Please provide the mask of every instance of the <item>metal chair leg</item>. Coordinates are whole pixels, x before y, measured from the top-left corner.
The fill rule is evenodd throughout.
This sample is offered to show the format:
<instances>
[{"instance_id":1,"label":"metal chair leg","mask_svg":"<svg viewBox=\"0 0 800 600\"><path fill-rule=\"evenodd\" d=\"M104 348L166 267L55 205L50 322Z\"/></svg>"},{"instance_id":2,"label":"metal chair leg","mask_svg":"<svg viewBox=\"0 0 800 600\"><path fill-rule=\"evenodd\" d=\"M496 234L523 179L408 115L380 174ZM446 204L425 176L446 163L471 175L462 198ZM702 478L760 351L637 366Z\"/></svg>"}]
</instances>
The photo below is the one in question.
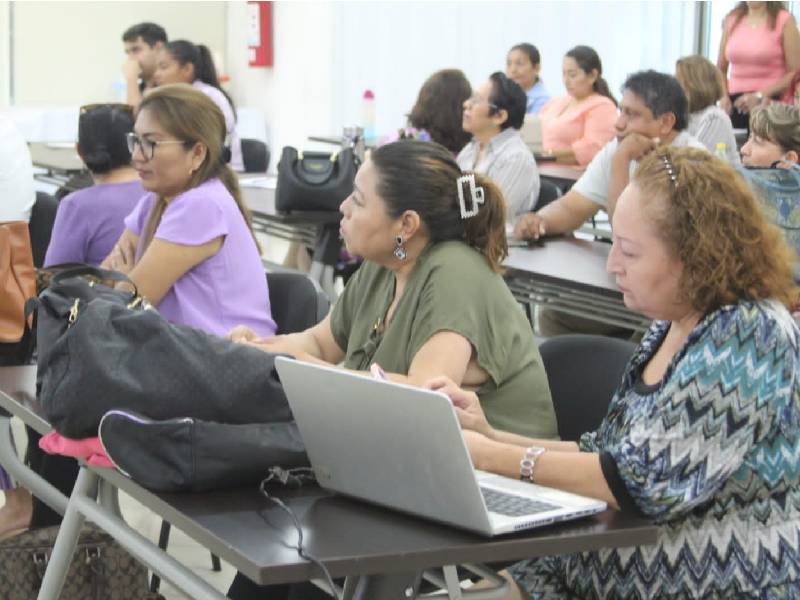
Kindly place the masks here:
<instances>
[{"instance_id":1,"label":"metal chair leg","mask_svg":"<svg viewBox=\"0 0 800 600\"><path fill-rule=\"evenodd\" d=\"M165 520L162 520L159 536L158 547L163 550L166 551L169 541L171 528L171 524ZM154 572L151 577L150 588L150 593L158 593L160 586L160 578Z\"/></svg>"}]
</instances>

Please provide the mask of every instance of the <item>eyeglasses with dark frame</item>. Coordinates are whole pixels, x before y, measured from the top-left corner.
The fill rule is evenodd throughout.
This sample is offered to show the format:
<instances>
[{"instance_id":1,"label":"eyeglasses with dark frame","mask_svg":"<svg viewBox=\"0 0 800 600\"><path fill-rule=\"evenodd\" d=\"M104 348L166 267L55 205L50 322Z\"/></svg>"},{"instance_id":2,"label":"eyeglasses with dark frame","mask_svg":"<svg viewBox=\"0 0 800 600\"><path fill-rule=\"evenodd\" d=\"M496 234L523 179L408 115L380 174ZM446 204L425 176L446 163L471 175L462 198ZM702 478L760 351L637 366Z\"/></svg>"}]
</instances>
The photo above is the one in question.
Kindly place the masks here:
<instances>
[{"instance_id":1,"label":"eyeglasses with dark frame","mask_svg":"<svg viewBox=\"0 0 800 600\"><path fill-rule=\"evenodd\" d=\"M137 145L146 160L153 160L155 153L156 146L177 144L186 145L190 143L179 140L152 140L140 137L131 131L125 135L128 148L132 157L135 151Z\"/></svg>"}]
</instances>

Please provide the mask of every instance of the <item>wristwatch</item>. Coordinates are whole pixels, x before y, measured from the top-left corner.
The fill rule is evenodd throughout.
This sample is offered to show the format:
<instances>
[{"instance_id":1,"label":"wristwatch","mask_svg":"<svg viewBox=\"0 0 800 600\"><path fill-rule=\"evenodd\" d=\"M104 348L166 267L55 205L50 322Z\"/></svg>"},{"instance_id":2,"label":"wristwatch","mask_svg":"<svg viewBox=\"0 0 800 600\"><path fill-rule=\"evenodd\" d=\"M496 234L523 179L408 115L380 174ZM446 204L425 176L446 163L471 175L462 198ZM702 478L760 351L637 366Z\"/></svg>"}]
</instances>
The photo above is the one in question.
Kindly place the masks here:
<instances>
[{"instance_id":1,"label":"wristwatch","mask_svg":"<svg viewBox=\"0 0 800 600\"><path fill-rule=\"evenodd\" d=\"M761 91L757 91L753 93L759 102L762 101L764 96L762 92Z\"/></svg>"},{"instance_id":2,"label":"wristwatch","mask_svg":"<svg viewBox=\"0 0 800 600\"><path fill-rule=\"evenodd\" d=\"M537 459L547 450L544 447L532 446L526 449L524 457L520 460L520 480L527 480L532 483L534 483L533 472Z\"/></svg>"}]
</instances>

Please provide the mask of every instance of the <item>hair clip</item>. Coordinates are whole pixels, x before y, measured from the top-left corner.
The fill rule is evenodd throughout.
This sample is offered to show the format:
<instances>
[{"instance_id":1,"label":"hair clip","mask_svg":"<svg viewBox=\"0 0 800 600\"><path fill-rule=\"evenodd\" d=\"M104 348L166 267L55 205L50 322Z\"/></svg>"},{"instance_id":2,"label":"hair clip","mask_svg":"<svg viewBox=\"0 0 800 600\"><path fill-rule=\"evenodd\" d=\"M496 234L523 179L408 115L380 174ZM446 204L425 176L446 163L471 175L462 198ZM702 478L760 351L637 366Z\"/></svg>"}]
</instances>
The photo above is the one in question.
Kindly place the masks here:
<instances>
[{"instance_id":1,"label":"hair clip","mask_svg":"<svg viewBox=\"0 0 800 600\"><path fill-rule=\"evenodd\" d=\"M457 186L460 208L461 218L466 219L470 218L478 214L480 205L484 203L484 187L476 186L474 173L471 173L457 178ZM471 208L467 209L464 196L464 184L469 183L470 194L471 198Z\"/></svg>"},{"instance_id":2,"label":"hair clip","mask_svg":"<svg viewBox=\"0 0 800 600\"><path fill-rule=\"evenodd\" d=\"M676 170L670 159L665 153L660 156L664 164L665 169L670 179L675 187L677 187L678 183Z\"/></svg>"}]
</instances>

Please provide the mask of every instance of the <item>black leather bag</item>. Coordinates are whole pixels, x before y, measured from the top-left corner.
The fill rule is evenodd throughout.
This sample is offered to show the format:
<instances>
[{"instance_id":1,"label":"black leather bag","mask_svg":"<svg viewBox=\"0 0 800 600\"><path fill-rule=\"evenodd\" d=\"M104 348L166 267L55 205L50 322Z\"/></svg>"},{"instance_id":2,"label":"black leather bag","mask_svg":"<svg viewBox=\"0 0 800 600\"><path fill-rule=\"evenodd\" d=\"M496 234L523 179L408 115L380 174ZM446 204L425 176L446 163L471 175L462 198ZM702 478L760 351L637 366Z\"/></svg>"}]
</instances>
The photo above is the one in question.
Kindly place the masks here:
<instances>
[{"instance_id":1,"label":"black leather bag","mask_svg":"<svg viewBox=\"0 0 800 600\"><path fill-rule=\"evenodd\" d=\"M343 200L352 193L355 176L358 166L353 150L348 148L335 153L305 152L288 146L283 149L278 168L278 175L276 193L276 209L280 212L311 211L338 211Z\"/></svg>"},{"instance_id":2,"label":"black leather bag","mask_svg":"<svg viewBox=\"0 0 800 600\"><path fill-rule=\"evenodd\" d=\"M274 367L274 355L191 328L170 323L136 295L87 281L75 273L90 274L101 280L125 278L121 274L88 268L59 273L39 296L37 325L39 400L46 417L57 431L66 437L77 438L96 436L101 417L111 409L131 410L157 420L185 417L223 423L257 423L291 420L291 413Z\"/></svg>"}]
</instances>

